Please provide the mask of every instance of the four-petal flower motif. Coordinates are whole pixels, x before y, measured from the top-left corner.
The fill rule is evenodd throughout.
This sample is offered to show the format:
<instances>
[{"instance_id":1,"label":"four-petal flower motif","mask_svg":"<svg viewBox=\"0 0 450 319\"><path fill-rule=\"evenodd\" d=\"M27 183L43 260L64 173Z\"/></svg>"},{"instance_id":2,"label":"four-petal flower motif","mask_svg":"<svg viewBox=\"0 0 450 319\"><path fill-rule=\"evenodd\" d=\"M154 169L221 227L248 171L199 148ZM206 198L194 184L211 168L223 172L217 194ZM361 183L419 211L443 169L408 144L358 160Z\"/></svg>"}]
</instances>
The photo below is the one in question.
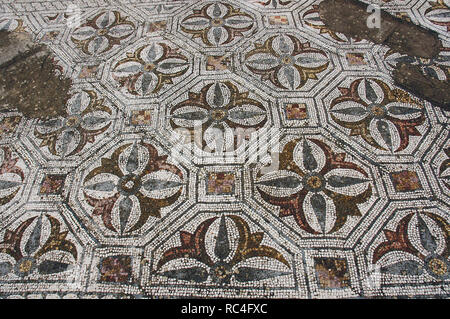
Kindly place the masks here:
<instances>
[{"instance_id":1,"label":"four-petal flower motif","mask_svg":"<svg viewBox=\"0 0 450 319\"><path fill-rule=\"evenodd\" d=\"M330 107L331 117L338 125L350 130L350 136L361 136L367 143L376 148L384 151L399 152L408 147L411 136L422 136L417 127L425 123L424 107L409 96L405 91L398 89L392 89L385 83L378 79L357 79L351 83L349 88L339 88L341 95L333 100Z\"/></svg>"},{"instance_id":2,"label":"four-petal flower motif","mask_svg":"<svg viewBox=\"0 0 450 319\"><path fill-rule=\"evenodd\" d=\"M130 37L134 33L136 28L134 23L122 17L118 11L111 12L104 12L100 13L73 31L71 39L86 55L95 55L102 54L110 50L115 45L120 45L122 41Z\"/></svg>"},{"instance_id":3,"label":"four-petal flower motif","mask_svg":"<svg viewBox=\"0 0 450 319\"><path fill-rule=\"evenodd\" d=\"M0 276L5 276L12 272L19 277L24 277L29 275L37 270L39 274L44 275L58 273L66 271L69 267L77 262L77 250L76 246L72 241L67 239L68 231L61 231L61 223L53 216L46 214L42 214L28 219L23 222L13 231L7 229L3 236L3 240L0 244Z\"/></svg>"},{"instance_id":4,"label":"four-petal flower motif","mask_svg":"<svg viewBox=\"0 0 450 319\"><path fill-rule=\"evenodd\" d=\"M228 44L235 40L237 36L244 36L244 33L252 29L254 24L253 19L250 15L235 8L229 4L217 2L208 4L199 10L194 10L194 13L184 18L181 22L181 30L186 33L193 35L193 38L200 38L205 45L210 46L216 46Z\"/></svg>"},{"instance_id":5,"label":"four-petal flower motif","mask_svg":"<svg viewBox=\"0 0 450 319\"><path fill-rule=\"evenodd\" d=\"M407 213L396 225L395 230L383 229L385 239L373 250L373 263L381 266L381 272L386 274L399 275L419 276L423 274L425 269L428 274L440 281L446 280L450 278L450 224L441 216L430 212Z\"/></svg>"},{"instance_id":6,"label":"four-petal flower motif","mask_svg":"<svg viewBox=\"0 0 450 319\"><path fill-rule=\"evenodd\" d=\"M104 104L104 100L98 98L95 91L86 90L77 93L68 101L66 115L65 117L55 118L49 120L38 122L34 132L35 137L42 140L40 147L47 146L50 153L57 156L71 156L78 153L83 150L87 143L95 143L95 137L103 133L110 127L112 120L112 110Z\"/></svg>"},{"instance_id":7,"label":"four-petal flower motif","mask_svg":"<svg viewBox=\"0 0 450 319\"><path fill-rule=\"evenodd\" d=\"M197 282L197 283L206 282L209 277L212 282L222 285L231 283L232 278L239 282L257 281L290 274L290 266L284 256L274 248L261 244L265 235L260 232L252 233L248 224L242 217L235 215L222 215L220 219L216 217L208 219L200 224L193 233L181 231L180 236L181 246L171 248L164 252L157 265L158 274L166 277ZM267 269L249 266L243 264L255 258L259 265L264 267L268 263L266 259L273 260L277 263L277 269ZM219 224L217 234L214 238L214 247L206 239L211 237L214 222ZM192 264L189 268L172 265L167 267L166 264L170 264L172 260L186 261L182 264ZM234 228L234 236L231 236L230 227Z\"/></svg>"},{"instance_id":8,"label":"four-petal flower motif","mask_svg":"<svg viewBox=\"0 0 450 319\"><path fill-rule=\"evenodd\" d=\"M156 148L150 144L142 142L126 143L114 151L110 158L102 158L100 166L90 171L84 179L84 195L88 204L93 208L93 215L101 216L104 226L111 231L123 234L129 234L143 227L151 216L159 219L161 209L174 203L181 194L183 185L181 171L175 166L166 162L167 155L159 156Z\"/></svg>"},{"instance_id":9,"label":"four-petal flower motif","mask_svg":"<svg viewBox=\"0 0 450 319\"><path fill-rule=\"evenodd\" d=\"M367 172L354 163L345 161L346 154L342 153L334 153L328 145L317 139L295 139L286 144L280 156L280 170L262 175L258 174L256 186L263 200L280 207L280 217L293 216L297 224L304 230L312 234L331 233L339 231L345 224L349 216L362 216L358 205L367 202L372 194L372 188Z\"/></svg>"},{"instance_id":10,"label":"four-petal flower motif","mask_svg":"<svg viewBox=\"0 0 450 319\"><path fill-rule=\"evenodd\" d=\"M192 137L195 135L195 129L201 125L201 142L196 140L197 146L204 150L209 141L214 139L215 145L211 146L213 152L234 150L240 146L242 141L242 137L238 130L240 129L244 130L249 128L257 130L263 127L267 121L267 116L266 111L262 103L254 99L249 97L249 92L240 92L238 88L230 81L211 83L202 88L199 93L189 92L189 98L179 103L170 110L171 127L175 130L180 128L189 130ZM215 130L219 130L223 136L218 137Z\"/></svg>"},{"instance_id":11,"label":"four-petal flower motif","mask_svg":"<svg viewBox=\"0 0 450 319\"><path fill-rule=\"evenodd\" d=\"M127 53L127 57L117 62L114 67L112 76L121 86L125 86L130 94L134 95L145 96L151 93L158 93L164 85L173 84L173 79L182 76L189 68L188 58L179 52L179 48L174 48L162 42L153 42L139 48L133 53Z\"/></svg>"},{"instance_id":12,"label":"four-petal flower motif","mask_svg":"<svg viewBox=\"0 0 450 319\"><path fill-rule=\"evenodd\" d=\"M256 43L254 49L249 52L245 55L245 63L247 68L253 73L262 76L261 80L268 80L278 88L286 90L294 90L299 89L305 85L308 80L318 80L317 75L327 69L329 65L329 59L324 51L310 47L309 42L302 43L299 39L291 35L282 34L270 37L263 45Z\"/></svg>"}]
</instances>

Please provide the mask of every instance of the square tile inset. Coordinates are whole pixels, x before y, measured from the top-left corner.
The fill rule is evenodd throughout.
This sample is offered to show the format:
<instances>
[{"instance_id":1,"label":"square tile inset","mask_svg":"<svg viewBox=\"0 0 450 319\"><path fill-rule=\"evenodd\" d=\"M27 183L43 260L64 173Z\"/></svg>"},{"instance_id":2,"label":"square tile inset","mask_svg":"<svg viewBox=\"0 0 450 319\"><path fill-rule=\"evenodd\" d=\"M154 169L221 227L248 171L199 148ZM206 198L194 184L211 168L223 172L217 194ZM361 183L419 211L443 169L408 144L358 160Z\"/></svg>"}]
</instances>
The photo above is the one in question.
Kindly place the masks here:
<instances>
[{"instance_id":1,"label":"square tile inset","mask_svg":"<svg viewBox=\"0 0 450 319\"><path fill-rule=\"evenodd\" d=\"M314 267L316 275L317 280L320 288L325 289L337 289L346 288L350 287L350 275L348 271L347 259L325 257L314 257Z\"/></svg>"}]
</instances>

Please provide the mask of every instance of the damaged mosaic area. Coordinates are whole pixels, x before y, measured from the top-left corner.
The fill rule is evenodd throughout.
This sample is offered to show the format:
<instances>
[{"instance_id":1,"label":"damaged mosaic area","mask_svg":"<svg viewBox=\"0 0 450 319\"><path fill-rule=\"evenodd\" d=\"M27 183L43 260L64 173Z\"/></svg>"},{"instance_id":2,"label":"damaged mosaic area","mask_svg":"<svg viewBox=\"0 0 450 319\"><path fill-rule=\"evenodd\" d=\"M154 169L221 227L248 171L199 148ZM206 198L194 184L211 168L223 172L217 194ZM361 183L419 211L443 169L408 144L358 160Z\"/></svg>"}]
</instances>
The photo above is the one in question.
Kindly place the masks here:
<instances>
[{"instance_id":1,"label":"damaged mosaic area","mask_svg":"<svg viewBox=\"0 0 450 319\"><path fill-rule=\"evenodd\" d=\"M418 66L428 75L440 81L450 81L450 1L404 0L362 1L379 4L386 12L438 33L442 45L437 59L414 58L363 39L354 39L326 28L319 14L320 0L171 0L80 0L76 1L0 0L0 30L32 35L34 42L48 45L60 73L71 80L70 97L65 105L48 105L61 110L53 116L44 109L34 110L31 118L12 105L0 110L0 297L5 298L179 298L183 297L290 298L345 298L448 297L450 293L450 147L447 111L395 85L391 73L396 64L404 61ZM255 151L250 136L233 137L233 132L248 129L262 135L277 131L277 167L267 171L267 159L253 161L244 155ZM210 149L211 133L216 129L224 134L224 143L214 152ZM230 162L214 158L216 152L230 152ZM203 129L198 139L189 139L199 122Z\"/></svg>"}]
</instances>

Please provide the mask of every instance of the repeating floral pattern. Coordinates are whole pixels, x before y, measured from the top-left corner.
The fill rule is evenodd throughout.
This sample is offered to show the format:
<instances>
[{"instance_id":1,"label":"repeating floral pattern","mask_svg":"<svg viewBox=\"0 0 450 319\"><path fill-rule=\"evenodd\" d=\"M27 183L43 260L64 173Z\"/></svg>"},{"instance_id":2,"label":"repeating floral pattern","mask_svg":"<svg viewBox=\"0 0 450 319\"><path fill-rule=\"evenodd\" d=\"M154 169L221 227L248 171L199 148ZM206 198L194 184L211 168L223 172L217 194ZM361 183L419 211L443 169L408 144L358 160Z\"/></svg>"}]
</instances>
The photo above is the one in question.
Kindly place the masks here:
<instances>
[{"instance_id":1,"label":"repeating floral pattern","mask_svg":"<svg viewBox=\"0 0 450 319\"><path fill-rule=\"evenodd\" d=\"M199 283L209 280L220 285L230 284L232 279L242 282L261 280L289 274L289 272L280 270L285 268L289 271L291 267L283 255L274 248L261 244L265 234L260 232L252 233L248 224L244 219L236 215L223 216L219 218L215 217L206 220L199 225L193 233L182 231L180 235L181 246L171 248L164 252L157 265L158 269L174 260L182 258L195 260L201 263L201 266L194 266L180 269L172 269L158 272L160 275L181 280L190 280ZM247 260L265 257L279 261L279 270L275 270L246 267L242 264ZM215 241L213 253L206 248L206 238L211 229L214 222L219 223L219 227ZM237 230L237 238L230 237L229 232L229 220Z\"/></svg>"},{"instance_id":2,"label":"repeating floral pattern","mask_svg":"<svg viewBox=\"0 0 450 319\"><path fill-rule=\"evenodd\" d=\"M159 155L157 149L149 143L140 142L133 144L129 143L121 146L114 151L110 158L102 158L101 165L90 171L85 178L83 191L86 201L93 209L92 214L100 217L105 227L114 232L122 234L129 234L143 227L149 218L161 218L161 208L171 205L180 197L183 185L183 176L180 170L174 165L167 163L167 155Z\"/></svg>"},{"instance_id":3,"label":"repeating floral pattern","mask_svg":"<svg viewBox=\"0 0 450 319\"><path fill-rule=\"evenodd\" d=\"M286 144L280 156L280 167L278 171L260 176L257 182L257 188L263 199L271 204L280 207L280 217L293 216L298 226L310 234L331 233L339 231L345 224L349 216L361 217L362 213L357 205L367 202L372 194L372 188L369 177L366 171L356 164L345 160L347 154L333 152L330 146L317 139L296 139Z\"/></svg>"},{"instance_id":4,"label":"repeating floral pattern","mask_svg":"<svg viewBox=\"0 0 450 319\"><path fill-rule=\"evenodd\" d=\"M188 34L191 34L193 38L200 38L203 43L207 46L221 46L232 43L238 37L242 37L252 29L254 22L250 15L226 3L217 2L210 3L198 10L194 10L194 12L183 19L180 25L182 31Z\"/></svg>"},{"instance_id":5,"label":"repeating floral pattern","mask_svg":"<svg viewBox=\"0 0 450 319\"><path fill-rule=\"evenodd\" d=\"M249 97L249 92L241 92L231 81L219 82L209 84L202 88L199 93L189 92L189 98L179 103L170 110L171 126L174 130L181 129L187 129L193 138L195 129L201 126L201 142L195 140L199 147L206 150L207 136L216 134L216 130L220 130L224 136L224 145L215 145L211 146L211 152L234 150L239 147L242 142L242 138L238 133L239 129L244 130L250 128L257 130L263 127L267 121L267 115L263 104L259 101Z\"/></svg>"},{"instance_id":6,"label":"repeating floral pattern","mask_svg":"<svg viewBox=\"0 0 450 319\"><path fill-rule=\"evenodd\" d=\"M178 48L172 47L165 43L161 42L154 42L139 48L133 53L128 53L127 57L120 60L115 64L112 75L114 80L118 81L121 86L126 88L130 94L141 96L148 95L152 93L157 93L165 86L173 84L173 79L181 76L188 70L189 66L187 57L180 53Z\"/></svg>"},{"instance_id":7,"label":"repeating floral pattern","mask_svg":"<svg viewBox=\"0 0 450 319\"><path fill-rule=\"evenodd\" d=\"M328 57L324 51L311 47L310 42L302 42L294 36L289 35L271 36L263 45L256 43L255 48L245 55L246 63L246 67L253 73L257 75L261 75L261 80L265 81L268 80L276 87L284 90L292 90L299 89L305 85L308 80L318 80L318 74L327 69L329 65Z\"/></svg>"},{"instance_id":8,"label":"repeating floral pattern","mask_svg":"<svg viewBox=\"0 0 450 319\"><path fill-rule=\"evenodd\" d=\"M424 107L416 101L411 98L408 93L399 89L391 89L388 84L378 79L358 79L352 82L349 88L339 88L342 95L332 101L330 108L330 114L332 119L339 125L349 130L349 136L359 136L370 145L381 150L395 152L400 152L409 146L411 136L422 136L417 127L425 123Z\"/></svg>"},{"instance_id":9,"label":"repeating floral pattern","mask_svg":"<svg viewBox=\"0 0 450 319\"><path fill-rule=\"evenodd\" d=\"M84 53L88 55L96 55L105 53L112 49L115 46L119 45L133 34L136 30L136 25L125 17L123 17L119 11L108 11L100 13L79 27L74 30L71 37L71 41L76 44L79 49Z\"/></svg>"},{"instance_id":10,"label":"repeating floral pattern","mask_svg":"<svg viewBox=\"0 0 450 319\"><path fill-rule=\"evenodd\" d=\"M104 104L104 99L98 97L96 92L91 90L86 90L77 93L69 100L65 118L61 117L39 122L34 131L35 137L41 140L40 147L47 147L50 153L57 156L71 156L82 151L88 143L94 143L97 136L103 133L110 127L112 120L112 110Z\"/></svg>"}]
</instances>

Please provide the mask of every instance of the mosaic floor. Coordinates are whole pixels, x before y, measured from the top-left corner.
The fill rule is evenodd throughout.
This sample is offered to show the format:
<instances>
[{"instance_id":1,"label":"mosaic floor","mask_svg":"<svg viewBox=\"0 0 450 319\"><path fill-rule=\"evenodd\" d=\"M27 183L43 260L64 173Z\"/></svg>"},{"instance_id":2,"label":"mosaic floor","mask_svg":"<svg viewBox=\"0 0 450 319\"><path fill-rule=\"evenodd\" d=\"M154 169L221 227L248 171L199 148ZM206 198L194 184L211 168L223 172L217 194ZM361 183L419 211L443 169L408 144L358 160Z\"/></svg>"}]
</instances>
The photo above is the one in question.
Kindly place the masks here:
<instances>
[{"instance_id":1,"label":"mosaic floor","mask_svg":"<svg viewBox=\"0 0 450 319\"><path fill-rule=\"evenodd\" d=\"M15 110L0 113L0 295L5 298L184 297L336 298L418 296L449 296L450 292L450 178L449 114L395 86L390 73L399 60L417 64L429 75L448 82L450 75L450 2L446 0L387 0L380 5L388 12L439 33L442 44L441 55L435 60L416 59L390 51L387 47L335 33L325 27L318 14L319 0L233 0L205 1L97 0L62 1L0 0L0 29L16 32L31 32L37 41L47 44L54 52L62 73L74 81L65 116L43 120L27 118Z\"/></svg>"}]
</instances>

